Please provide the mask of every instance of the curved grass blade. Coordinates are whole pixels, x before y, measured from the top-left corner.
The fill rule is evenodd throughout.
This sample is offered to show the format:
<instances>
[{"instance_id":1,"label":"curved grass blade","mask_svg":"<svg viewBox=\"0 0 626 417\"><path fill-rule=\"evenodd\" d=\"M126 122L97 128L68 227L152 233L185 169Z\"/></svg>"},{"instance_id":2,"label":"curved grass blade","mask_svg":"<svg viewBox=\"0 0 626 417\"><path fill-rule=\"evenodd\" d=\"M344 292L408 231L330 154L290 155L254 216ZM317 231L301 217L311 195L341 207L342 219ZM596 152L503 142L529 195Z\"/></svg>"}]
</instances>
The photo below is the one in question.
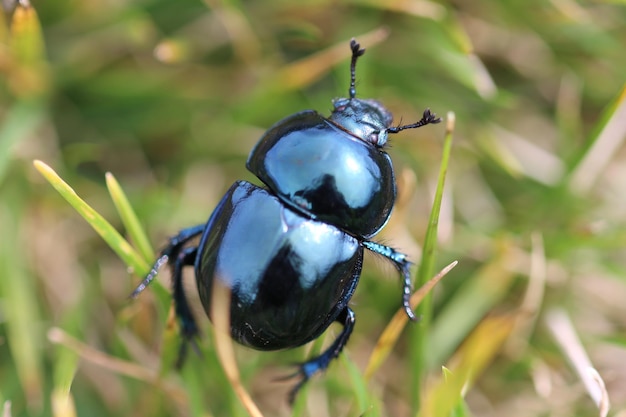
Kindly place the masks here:
<instances>
[{"instance_id":1,"label":"curved grass blade","mask_svg":"<svg viewBox=\"0 0 626 417\"><path fill-rule=\"evenodd\" d=\"M156 258L154 251L147 236L126 196L119 183L111 173L107 172L105 175L107 187L114 204L129 236L131 240L146 262L150 262Z\"/></svg>"},{"instance_id":2,"label":"curved grass blade","mask_svg":"<svg viewBox=\"0 0 626 417\"><path fill-rule=\"evenodd\" d=\"M396 313L384 330L378 340L369 360L364 374L366 379L370 379L388 356L398 339L408 320L404 308L400 308ZM458 261L454 261L443 269L434 277L416 291L411 298L411 306L414 310L441 279L452 269L458 264Z\"/></svg>"},{"instance_id":3,"label":"curved grass blade","mask_svg":"<svg viewBox=\"0 0 626 417\"><path fill-rule=\"evenodd\" d=\"M75 404L71 389L77 369L78 369L79 357L76 353L69 349L59 349L56 353L56 359L54 367L54 386L52 390L51 397L52 412L55 417L76 417L76 413Z\"/></svg>"},{"instance_id":4,"label":"curved grass blade","mask_svg":"<svg viewBox=\"0 0 626 417\"><path fill-rule=\"evenodd\" d=\"M61 195L90 225L103 239L111 248L128 266L136 274L141 276L147 274L151 267L148 264L136 250L121 236L117 230L89 205L77 195L75 191L65 182L56 173L53 169L41 161L35 160L33 163L35 167Z\"/></svg>"},{"instance_id":5,"label":"curved grass blade","mask_svg":"<svg viewBox=\"0 0 626 417\"><path fill-rule=\"evenodd\" d=\"M475 382L477 378L499 352L500 348L507 338L513 328L515 320L515 315L504 315L487 317L478 325L451 359L445 376L429 386L423 394L422 405L418 417L447 417L462 404L462 399L467 391Z\"/></svg>"},{"instance_id":6,"label":"curved grass blade","mask_svg":"<svg viewBox=\"0 0 626 417\"><path fill-rule=\"evenodd\" d=\"M367 411L367 415L374 417L381 414L377 413L375 409L367 410L371 406L372 402L376 401L375 397L367 390L367 382L357 366L346 354L343 354L338 357L347 370L350 382L351 382L353 397L360 416Z\"/></svg>"},{"instance_id":7,"label":"curved grass blade","mask_svg":"<svg viewBox=\"0 0 626 417\"><path fill-rule=\"evenodd\" d=\"M589 146L572 167L568 180L568 184L571 190L583 194L591 190L600 175L605 169L610 160L615 157L617 150L622 147L626 136L626 86L624 86L618 95L602 114L600 120L595 126L590 138L587 142Z\"/></svg>"},{"instance_id":8,"label":"curved grass blade","mask_svg":"<svg viewBox=\"0 0 626 417\"><path fill-rule=\"evenodd\" d=\"M446 119L446 130L437 187L424 241L421 262L418 269L416 283L418 287L424 286L433 274L435 262L435 251L437 243L437 231L445 181L452 145L452 139L455 122L455 116L454 112L448 112ZM411 372L412 377L411 386L414 391L411 407L414 415L419 408L419 397L421 380L426 370L426 357L428 337L432 313L432 302L430 296L425 296L419 307L417 313L421 318L421 323L411 333L411 346L415 347L411 356Z\"/></svg>"},{"instance_id":9,"label":"curved grass blade","mask_svg":"<svg viewBox=\"0 0 626 417\"><path fill-rule=\"evenodd\" d=\"M499 246L500 250L497 257L487 263L474 274L466 279L455 295L438 314L437 318L433 322L430 329L427 352L429 352L426 363L427 367L444 362L480 322L483 317L506 295L516 276L514 266L519 265L521 259L515 249L508 241L504 240Z\"/></svg>"},{"instance_id":10,"label":"curved grass blade","mask_svg":"<svg viewBox=\"0 0 626 417\"><path fill-rule=\"evenodd\" d=\"M47 335L49 340L53 343L63 346L86 361L109 371L141 381L152 384L162 390L165 395L182 408L186 405L188 401L187 394L176 384L168 380L161 379L155 370L147 368L136 363L124 360L104 353L82 342L59 328L54 327L49 330Z\"/></svg>"},{"instance_id":11,"label":"curved grass blade","mask_svg":"<svg viewBox=\"0 0 626 417\"><path fill-rule=\"evenodd\" d=\"M216 351L221 364L230 383L237 396L248 413L252 417L263 417L262 413L245 388L241 380L240 373L238 369L233 346L233 342L230 335L230 302L231 298L230 289L220 284L221 280L215 279L213 285L212 304L211 315L214 325L212 329L214 337Z\"/></svg>"},{"instance_id":12,"label":"curved grass blade","mask_svg":"<svg viewBox=\"0 0 626 417\"><path fill-rule=\"evenodd\" d=\"M0 198L0 229L4 235L0 243L0 293L2 295L2 326L4 350L9 352L16 377L12 382L22 394L26 404L25 413L32 415L40 415L44 401L45 371L39 330L33 323L41 323L44 318L37 294L36 280L27 268L27 254L16 242L20 242L20 216L24 211L24 201L14 193L9 193L6 200Z\"/></svg>"},{"instance_id":13,"label":"curved grass blade","mask_svg":"<svg viewBox=\"0 0 626 417\"><path fill-rule=\"evenodd\" d=\"M285 91L299 89L314 82L320 78L338 63L349 56L349 49L344 46L348 43L343 41L341 43L311 55L310 56L287 65L277 73L275 78L268 83L271 89L281 91ZM382 27L356 37L362 45L370 47L383 41L389 34L389 29Z\"/></svg>"}]
</instances>

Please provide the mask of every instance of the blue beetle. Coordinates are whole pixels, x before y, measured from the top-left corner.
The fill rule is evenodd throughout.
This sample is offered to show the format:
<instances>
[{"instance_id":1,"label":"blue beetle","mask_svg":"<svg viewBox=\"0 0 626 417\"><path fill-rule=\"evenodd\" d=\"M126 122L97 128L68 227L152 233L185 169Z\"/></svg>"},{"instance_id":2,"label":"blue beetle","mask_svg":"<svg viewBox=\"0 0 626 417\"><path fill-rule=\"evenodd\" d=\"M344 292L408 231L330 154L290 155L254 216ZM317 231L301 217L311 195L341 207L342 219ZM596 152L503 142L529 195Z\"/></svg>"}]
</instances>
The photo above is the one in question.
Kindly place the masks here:
<instances>
[{"instance_id":1,"label":"blue beetle","mask_svg":"<svg viewBox=\"0 0 626 417\"><path fill-rule=\"evenodd\" d=\"M407 256L389 247L370 240L388 221L395 201L396 189L392 160L384 150L389 134L441 122L428 108L417 123L392 127L392 114L376 100L356 98L355 77L356 61L366 51L353 39L350 44L352 53L349 98L334 99L332 114L327 118L312 110L303 111L279 121L264 134L248 158L247 168L264 183L263 187L240 180L230 187L206 223L182 230L171 238L150 272L133 293L134 298L150 283L165 262L172 268L173 298L183 337L180 359L184 356L186 343L198 335L198 329L183 290L183 267L193 265L200 298L206 312L210 317L213 284L217 279L231 291L230 314L231 336L239 343L260 350L274 350L297 347L318 338L335 320L343 325L343 330L329 348L319 355L300 365L298 373L299 380L291 392L291 400L302 385L315 373L325 370L346 344L355 324L355 314L348 305L361 275L364 248L383 256L394 264L404 278L402 303L409 318L416 318L410 306L411 281ZM196 247L189 243L199 236L201 240Z\"/></svg>"}]
</instances>

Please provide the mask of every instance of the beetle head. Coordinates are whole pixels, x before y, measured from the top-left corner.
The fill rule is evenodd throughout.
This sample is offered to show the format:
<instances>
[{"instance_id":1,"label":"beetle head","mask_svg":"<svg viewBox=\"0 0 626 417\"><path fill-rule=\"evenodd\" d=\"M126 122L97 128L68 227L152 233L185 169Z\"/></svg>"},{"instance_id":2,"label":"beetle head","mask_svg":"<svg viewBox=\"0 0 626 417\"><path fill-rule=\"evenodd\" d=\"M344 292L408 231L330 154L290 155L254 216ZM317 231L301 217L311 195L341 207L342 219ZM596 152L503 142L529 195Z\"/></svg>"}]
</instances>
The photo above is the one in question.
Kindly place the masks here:
<instances>
[{"instance_id":1,"label":"beetle head","mask_svg":"<svg viewBox=\"0 0 626 417\"><path fill-rule=\"evenodd\" d=\"M356 40L352 39L350 45L352 53L350 70L351 80L349 91L349 98L341 98L333 101L334 108L331 115L330 120L355 136L378 147L383 147L387 142L389 133L397 133L403 130L421 127L427 124L436 124L442 120L427 109L424 113L422 119L416 123L391 127L392 115L380 102L372 99L356 99L355 74L356 63L359 57L363 55L365 51Z\"/></svg>"},{"instance_id":2,"label":"beetle head","mask_svg":"<svg viewBox=\"0 0 626 417\"><path fill-rule=\"evenodd\" d=\"M378 147L383 147L387 141L388 131L392 121L392 115L382 104L375 100L370 99L340 98L333 101L334 108L330 118L335 123L359 138Z\"/></svg>"}]
</instances>

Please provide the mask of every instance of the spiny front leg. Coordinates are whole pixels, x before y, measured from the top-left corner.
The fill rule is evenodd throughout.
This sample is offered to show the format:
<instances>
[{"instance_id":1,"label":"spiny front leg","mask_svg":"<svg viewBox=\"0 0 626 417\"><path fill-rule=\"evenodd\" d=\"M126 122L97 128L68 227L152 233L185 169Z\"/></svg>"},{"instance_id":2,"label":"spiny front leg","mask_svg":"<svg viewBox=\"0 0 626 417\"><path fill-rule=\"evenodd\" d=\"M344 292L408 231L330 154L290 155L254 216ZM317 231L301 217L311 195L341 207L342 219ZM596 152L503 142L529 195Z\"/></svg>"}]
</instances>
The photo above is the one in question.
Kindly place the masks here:
<instances>
[{"instance_id":1,"label":"spiny front leg","mask_svg":"<svg viewBox=\"0 0 626 417\"><path fill-rule=\"evenodd\" d=\"M411 289L411 281L410 270L411 262L409 262L406 255L397 251L390 247L371 241L364 241L363 244L368 250L381 255L390 260L403 277L403 306L408 317L414 321L418 320L410 305Z\"/></svg>"},{"instance_id":2,"label":"spiny front leg","mask_svg":"<svg viewBox=\"0 0 626 417\"><path fill-rule=\"evenodd\" d=\"M181 366L186 355L187 347L188 343L193 343L195 337L198 333L198 329L187 300L182 283L183 279L183 268L186 266L194 266L197 253L197 247L192 246L188 247L185 246L192 240L204 232L205 224L195 226L181 230L177 235L170 238L169 243L161 252L160 256L155 262L148 274L137 287L133 292L130 297L135 298L146 288L157 275L161 267L166 263L170 266L172 275L172 288L173 298L176 315L179 320L180 324L182 340L179 355L177 361L177 367Z\"/></svg>"}]
</instances>

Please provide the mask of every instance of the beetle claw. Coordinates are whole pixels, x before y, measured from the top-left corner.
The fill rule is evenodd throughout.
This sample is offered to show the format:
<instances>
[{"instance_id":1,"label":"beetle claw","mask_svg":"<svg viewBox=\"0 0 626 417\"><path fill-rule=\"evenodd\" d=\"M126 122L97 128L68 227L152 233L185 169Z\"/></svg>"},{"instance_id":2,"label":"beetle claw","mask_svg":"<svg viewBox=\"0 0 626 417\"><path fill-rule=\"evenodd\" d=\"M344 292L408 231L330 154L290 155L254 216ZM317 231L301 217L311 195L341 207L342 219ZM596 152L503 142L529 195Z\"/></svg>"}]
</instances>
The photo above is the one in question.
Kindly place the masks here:
<instances>
[{"instance_id":1,"label":"beetle claw","mask_svg":"<svg viewBox=\"0 0 626 417\"><path fill-rule=\"evenodd\" d=\"M293 404L298 393L302 387L308 380L308 378L304 377L289 391L288 398L288 400L289 404Z\"/></svg>"},{"instance_id":2,"label":"beetle claw","mask_svg":"<svg viewBox=\"0 0 626 417\"><path fill-rule=\"evenodd\" d=\"M281 376L274 377L273 380L273 381L277 382L281 382L286 381L293 379L299 375L301 374L301 370L299 368L296 372ZM297 366L299 365L295 365L293 366Z\"/></svg>"},{"instance_id":3,"label":"beetle claw","mask_svg":"<svg viewBox=\"0 0 626 417\"><path fill-rule=\"evenodd\" d=\"M187 357L188 347L189 345L196 355L202 358L203 356L202 352L198 344L198 337L199 333L197 332L192 336L184 335L181 342L178 355L175 364L176 369L181 369Z\"/></svg>"},{"instance_id":4,"label":"beetle claw","mask_svg":"<svg viewBox=\"0 0 626 417\"><path fill-rule=\"evenodd\" d=\"M288 400L289 404L293 404L297 395L299 391L303 386L310 378L313 374L308 375L305 369L306 362L301 364L293 364L299 368L293 373L287 375L276 377L273 380L277 382L289 381L290 380L297 379L296 384L290 390L288 394Z\"/></svg>"}]
</instances>

